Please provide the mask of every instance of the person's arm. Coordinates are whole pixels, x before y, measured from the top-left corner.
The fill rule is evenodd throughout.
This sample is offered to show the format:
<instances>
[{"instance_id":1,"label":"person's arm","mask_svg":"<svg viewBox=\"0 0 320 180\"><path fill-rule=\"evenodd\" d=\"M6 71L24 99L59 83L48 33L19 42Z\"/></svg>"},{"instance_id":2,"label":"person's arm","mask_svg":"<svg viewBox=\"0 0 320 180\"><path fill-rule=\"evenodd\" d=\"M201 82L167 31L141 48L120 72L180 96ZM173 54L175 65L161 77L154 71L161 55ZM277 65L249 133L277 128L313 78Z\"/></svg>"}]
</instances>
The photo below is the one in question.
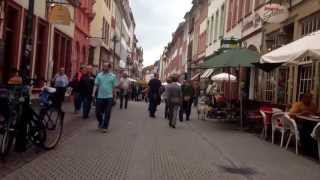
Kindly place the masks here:
<instances>
[{"instance_id":1,"label":"person's arm","mask_svg":"<svg viewBox=\"0 0 320 180\"><path fill-rule=\"evenodd\" d=\"M92 97L95 97L96 96L96 92L99 88L100 82L98 75L95 80L94 87L93 88Z\"/></svg>"}]
</instances>

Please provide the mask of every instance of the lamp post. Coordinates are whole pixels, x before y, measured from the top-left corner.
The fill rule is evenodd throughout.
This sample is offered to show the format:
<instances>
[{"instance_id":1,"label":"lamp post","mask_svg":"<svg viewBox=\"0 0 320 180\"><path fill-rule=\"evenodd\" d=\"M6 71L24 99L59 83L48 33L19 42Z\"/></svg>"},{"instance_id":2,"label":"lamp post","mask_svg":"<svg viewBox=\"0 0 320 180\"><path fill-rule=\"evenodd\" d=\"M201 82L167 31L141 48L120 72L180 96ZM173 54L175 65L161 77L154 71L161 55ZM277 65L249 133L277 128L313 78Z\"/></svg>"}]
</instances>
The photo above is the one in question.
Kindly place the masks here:
<instances>
[{"instance_id":1,"label":"lamp post","mask_svg":"<svg viewBox=\"0 0 320 180\"><path fill-rule=\"evenodd\" d=\"M113 72L115 72L115 65L116 51L116 43L119 41L116 35L114 35L111 40L113 43Z\"/></svg>"}]
</instances>

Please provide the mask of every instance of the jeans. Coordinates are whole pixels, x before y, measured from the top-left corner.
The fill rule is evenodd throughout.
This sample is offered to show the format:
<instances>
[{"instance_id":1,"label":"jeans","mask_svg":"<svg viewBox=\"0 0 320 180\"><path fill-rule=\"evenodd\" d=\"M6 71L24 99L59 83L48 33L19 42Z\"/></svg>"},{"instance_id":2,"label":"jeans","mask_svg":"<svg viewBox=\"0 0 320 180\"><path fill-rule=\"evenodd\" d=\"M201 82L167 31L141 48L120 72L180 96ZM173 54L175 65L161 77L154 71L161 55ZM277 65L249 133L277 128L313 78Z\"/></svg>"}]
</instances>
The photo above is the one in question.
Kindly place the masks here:
<instances>
[{"instance_id":1,"label":"jeans","mask_svg":"<svg viewBox=\"0 0 320 180\"><path fill-rule=\"evenodd\" d=\"M66 87L56 87L56 106L59 110L60 108L61 110L62 104L64 101L66 91Z\"/></svg>"},{"instance_id":2,"label":"jeans","mask_svg":"<svg viewBox=\"0 0 320 180\"><path fill-rule=\"evenodd\" d=\"M150 115L154 116L157 109L157 104L154 100L150 99L149 102L149 109Z\"/></svg>"},{"instance_id":3,"label":"jeans","mask_svg":"<svg viewBox=\"0 0 320 180\"><path fill-rule=\"evenodd\" d=\"M97 99L96 102L96 116L99 123L99 127L104 129L108 129L111 115L113 100L112 98L107 98L109 99Z\"/></svg>"},{"instance_id":4,"label":"jeans","mask_svg":"<svg viewBox=\"0 0 320 180\"><path fill-rule=\"evenodd\" d=\"M191 112L192 101L190 100L188 101L183 101L182 105L180 109L179 116L180 121L183 121L184 112L186 115L186 119L189 120Z\"/></svg>"},{"instance_id":5,"label":"jeans","mask_svg":"<svg viewBox=\"0 0 320 180\"><path fill-rule=\"evenodd\" d=\"M169 104L168 100L165 100L165 108L164 117L167 119L169 116Z\"/></svg>"},{"instance_id":6,"label":"jeans","mask_svg":"<svg viewBox=\"0 0 320 180\"><path fill-rule=\"evenodd\" d=\"M81 97L79 92L74 92L73 97L74 95L74 106L75 112L80 111L82 102L81 101L82 98Z\"/></svg>"},{"instance_id":7,"label":"jeans","mask_svg":"<svg viewBox=\"0 0 320 180\"><path fill-rule=\"evenodd\" d=\"M87 118L89 115L91 109L92 97L90 96L82 96L81 100L82 98L83 108L83 118Z\"/></svg>"},{"instance_id":8,"label":"jeans","mask_svg":"<svg viewBox=\"0 0 320 180\"><path fill-rule=\"evenodd\" d=\"M168 107L168 112L169 124L170 126L174 126L175 128L176 124L176 123L178 116L179 105L175 104L170 104L169 102Z\"/></svg>"},{"instance_id":9,"label":"jeans","mask_svg":"<svg viewBox=\"0 0 320 180\"><path fill-rule=\"evenodd\" d=\"M123 106L123 101L125 101L124 104L125 102L124 106L126 110L128 106L128 101L129 97L127 93L126 95L122 93L120 96L120 107L122 110Z\"/></svg>"}]
</instances>

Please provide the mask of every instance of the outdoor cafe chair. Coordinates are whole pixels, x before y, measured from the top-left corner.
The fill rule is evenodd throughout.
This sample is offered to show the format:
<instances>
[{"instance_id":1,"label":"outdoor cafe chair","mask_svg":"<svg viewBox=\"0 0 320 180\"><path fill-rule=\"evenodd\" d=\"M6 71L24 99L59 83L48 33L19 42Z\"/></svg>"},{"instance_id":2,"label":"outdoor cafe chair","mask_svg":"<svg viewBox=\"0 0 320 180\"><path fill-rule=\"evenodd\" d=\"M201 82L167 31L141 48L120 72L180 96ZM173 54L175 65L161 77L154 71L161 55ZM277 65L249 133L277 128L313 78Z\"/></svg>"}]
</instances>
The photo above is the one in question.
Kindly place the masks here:
<instances>
[{"instance_id":1,"label":"outdoor cafe chair","mask_svg":"<svg viewBox=\"0 0 320 180\"><path fill-rule=\"evenodd\" d=\"M282 110L275 108L267 107L263 107L260 109L260 113L262 117L263 123L263 128L261 133L261 137L265 139L267 138L268 134L269 127L271 124L271 120L272 114L282 112ZM268 115L267 113L268 111Z\"/></svg>"},{"instance_id":2,"label":"outdoor cafe chair","mask_svg":"<svg viewBox=\"0 0 320 180\"><path fill-rule=\"evenodd\" d=\"M267 138L268 126L269 122L268 124L268 118L265 112L261 110L260 109L260 113L262 117L263 123L263 128L261 134L261 138L267 139L265 138Z\"/></svg>"},{"instance_id":3,"label":"outdoor cafe chair","mask_svg":"<svg viewBox=\"0 0 320 180\"><path fill-rule=\"evenodd\" d=\"M295 141L296 154L299 154L300 135L297 125L294 119L291 118L288 113L285 113L284 117L283 118L283 124L284 128L288 130L290 133L286 146L286 148L287 150L290 143L293 136L294 136L295 140Z\"/></svg>"},{"instance_id":4,"label":"outdoor cafe chair","mask_svg":"<svg viewBox=\"0 0 320 180\"><path fill-rule=\"evenodd\" d=\"M274 140L275 132L278 131L281 133L281 141L280 145L281 149L283 147L284 137L285 133L287 129L285 129L284 125L283 127L284 122L283 124L283 118L285 114L284 112L276 112L276 113L272 115L271 121L272 129L272 144L274 144Z\"/></svg>"},{"instance_id":5,"label":"outdoor cafe chair","mask_svg":"<svg viewBox=\"0 0 320 180\"><path fill-rule=\"evenodd\" d=\"M311 135L316 141L317 139L318 147L318 156L320 161L320 123L318 123L313 130Z\"/></svg>"}]
</instances>

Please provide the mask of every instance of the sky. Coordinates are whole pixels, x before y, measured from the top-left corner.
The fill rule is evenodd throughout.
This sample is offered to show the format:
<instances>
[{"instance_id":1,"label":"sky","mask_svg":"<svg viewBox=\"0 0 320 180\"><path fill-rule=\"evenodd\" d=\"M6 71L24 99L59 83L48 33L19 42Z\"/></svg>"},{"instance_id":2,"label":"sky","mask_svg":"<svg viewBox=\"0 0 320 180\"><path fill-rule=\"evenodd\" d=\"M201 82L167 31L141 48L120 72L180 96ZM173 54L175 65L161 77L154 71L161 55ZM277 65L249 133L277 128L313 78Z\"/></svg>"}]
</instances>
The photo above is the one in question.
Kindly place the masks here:
<instances>
[{"instance_id":1,"label":"sky","mask_svg":"<svg viewBox=\"0 0 320 180\"><path fill-rule=\"evenodd\" d=\"M179 23L183 21L185 13L191 9L192 4L192 0L131 0L130 2L135 19L136 23L136 34L138 38L139 44L144 50L144 67L153 64L157 60L159 60L164 48L170 41L173 33L176 29L178 27Z\"/></svg>"}]
</instances>

